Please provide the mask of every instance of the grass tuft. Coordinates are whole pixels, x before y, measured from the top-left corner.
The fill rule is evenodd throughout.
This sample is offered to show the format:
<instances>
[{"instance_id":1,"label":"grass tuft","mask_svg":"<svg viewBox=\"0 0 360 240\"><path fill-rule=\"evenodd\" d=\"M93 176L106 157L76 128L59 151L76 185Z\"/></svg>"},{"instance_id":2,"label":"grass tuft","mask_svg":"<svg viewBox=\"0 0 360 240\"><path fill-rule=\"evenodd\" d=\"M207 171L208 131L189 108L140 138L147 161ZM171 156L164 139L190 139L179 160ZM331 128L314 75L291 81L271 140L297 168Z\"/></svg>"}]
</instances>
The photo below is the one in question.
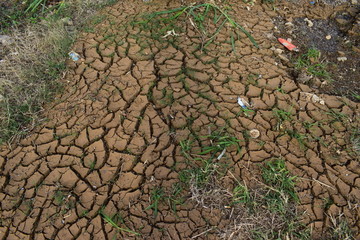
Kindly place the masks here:
<instances>
[{"instance_id":1,"label":"grass tuft","mask_svg":"<svg viewBox=\"0 0 360 240\"><path fill-rule=\"evenodd\" d=\"M307 72L313 76L317 77L330 81L332 80L330 74L327 70L327 64L321 61L321 52L318 50L314 48L310 48L306 53L301 55L297 60L294 66L298 69L306 69Z\"/></svg>"},{"instance_id":2,"label":"grass tuft","mask_svg":"<svg viewBox=\"0 0 360 240\"><path fill-rule=\"evenodd\" d=\"M150 197L151 203L145 210L153 209L154 214L154 218L156 218L158 213L158 209L159 201L163 198L164 194L164 190L162 188L156 187L151 191L151 195Z\"/></svg>"},{"instance_id":3,"label":"grass tuft","mask_svg":"<svg viewBox=\"0 0 360 240\"><path fill-rule=\"evenodd\" d=\"M104 220L116 229L123 232L127 232L137 236L140 236L141 234L131 230L127 228L123 228L119 226L118 225L114 220L113 218L108 215L106 215L103 211L102 209L100 212L100 214Z\"/></svg>"},{"instance_id":4,"label":"grass tuft","mask_svg":"<svg viewBox=\"0 0 360 240\"><path fill-rule=\"evenodd\" d=\"M91 17L95 10L115 1L85 0L80 3L76 0L62 1L54 9L49 6L45 5L45 1L34 0L26 2L26 9L8 6L8 16L11 20L1 20L0 26L2 30L10 35L13 43L6 46L5 56L0 56L1 60L0 65L0 144L9 141L13 140L29 131L39 122L43 105L52 100L53 96L61 91L62 87L58 80L66 70L65 60L77 34L77 30L82 28L85 22ZM68 25L71 19L73 26Z\"/></svg>"}]
</instances>

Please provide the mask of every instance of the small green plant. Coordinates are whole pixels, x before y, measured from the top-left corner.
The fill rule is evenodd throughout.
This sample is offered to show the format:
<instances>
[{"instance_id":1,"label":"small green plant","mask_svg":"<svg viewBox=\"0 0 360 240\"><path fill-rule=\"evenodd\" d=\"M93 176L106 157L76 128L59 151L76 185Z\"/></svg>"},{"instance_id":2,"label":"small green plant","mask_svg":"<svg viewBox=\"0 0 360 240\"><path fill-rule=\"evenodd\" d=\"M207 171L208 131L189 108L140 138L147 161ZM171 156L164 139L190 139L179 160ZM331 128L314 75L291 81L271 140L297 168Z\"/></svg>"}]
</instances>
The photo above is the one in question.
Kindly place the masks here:
<instances>
[{"instance_id":1,"label":"small green plant","mask_svg":"<svg viewBox=\"0 0 360 240\"><path fill-rule=\"evenodd\" d=\"M279 87L275 90L283 94L287 94L286 93L281 87Z\"/></svg>"},{"instance_id":2,"label":"small green plant","mask_svg":"<svg viewBox=\"0 0 360 240\"><path fill-rule=\"evenodd\" d=\"M174 103L175 99L174 96L174 92L171 90L167 91L164 87L162 90L162 94L163 94L161 101L159 102L164 105L169 106L173 103Z\"/></svg>"},{"instance_id":3,"label":"small green plant","mask_svg":"<svg viewBox=\"0 0 360 240\"><path fill-rule=\"evenodd\" d=\"M268 199L268 205L270 209L280 212L285 213L286 206L288 205L290 201L298 202L298 197L295 191L295 181L296 176L290 176L289 172L286 168L284 159L274 159L274 160L267 162L262 169L262 177L266 185L270 186L270 191L266 194L265 198Z\"/></svg>"},{"instance_id":4,"label":"small green plant","mask_svg":"<svg viewBox=\"0 0 360 240\"><path fill-rule=\"evenodd\" d=\"M319 122L315 121L317 122L312 123L308 121L303 121L302 124L305 129L309 130L313 127L315 126L319 126Z\"/></svg>"},{"instance_id":5,"label":"small green plant","mask_svg":"<svg viewBox=\"0 0 360 240\"><path fill-rule=\"evenodd\" d=\"M65 200L65 193L63 191L59 190L57 190L56 192L55 190L54 199L55 203L60 206L64 204Z\"/></svg>"},{"instance_id":6,"label":"small green plant","mask_svg":"<svg viewBox=\"0 0 360 240\"><path fill-rule=\"evenodd\" d=\"M182 194L183 190L184 190L182 184L180 183L177 183L173 184L170 194L166 198L170 207L175 214L176 216L177 214L177 207L178 205L182 205L185 201L185 200Z\"/></svg>"},{"instance_id":7,"label":"small green plant","mask_svg":"<svg viewBox=\"0 0 360 240\"><path fill-rule=\"evenodd\" d=\"M329 73L326 69L327 69L327 65L324 63L320 61L321 53L318 49L310 48L306 53L300 56L297 60L294 66L298 69L306 69L307 72L313 76L320 77L326 80L330 81L331 77Z\"/></svg>"},{"instance_id":8,"label":"small green plant","mask_svg":"<svg viewBox=\"0 0 360 240\"><path fill-rule=\"evenodd\" d=\"M360 101L360 94L356 93L357 92L352 92L351 95L355 100Z\"/></svg>"},{"instance_id":9,"label":"small green plant","mask_svg":"<svg viewBox=\"0 0 360 240\"><path fill-rule=\"evenodd\" d=\"M182 153L186 158L190 168L182 170L179 174L180 181L186 185L192 184L198 187L203 187L208 184L215 175L223 173L226 166L219 161L225 156L226 150L232 146L236 148L237 152L241 151L239 143L241 141L234 137L224 134L224 128L218 131L214 131L210 134L206 136L201 136L197 138L198 141L205 140L211 144L205 146L201 146L199 151L193 151L195 141L192 139L188 139L180 142L181 150Z\"/></svg>"},{"instance_id":10,"label":"small green plant","mask_svg":"<svg viewBox=\"0 0 360 240\"><path fill-rule=\"evenodd\" d=\"M244 203L244 204L248 205L252 202L252 198L250 194L250 192L246 184L243 185L239 183L238 184L234 189L233 191L232 204Z\"/></svg>"},{"instance_id":11,"label":"small green plant","mask_svg":"<svg viewBox=\"0 0 360 240\"><path fill-rule=\"evenodd\" d=\"M279 109L273 109L273 115L276 117L277 121L276 129L279 130L282 128L282 125L284 121L291 121L292 119L292 113L289 111L287 111Z\"/></svg>"},{"instance_id":12,"label":"small green plant","mask_svg":"<svg viewBox=\"0 0 360 240\"><path fill-rule=\"evenodd\" d=\"M240 110L236 115L236 116L240 116L242 113L247 117L252 116L250 115L255 113L255 112L254 110L247 108L242 108L241 106Z\"/></svg>"},{"instance_id":13,"label":"small green plant","mask_svg":"<svg viewBox=\"0 0 360 240\"><path fill-rule=\"evenodd\" d=\"M158 208L159 202L164 196L164 192L162 188L158 187L155 187L151 192L150 197L151 203L145 210L153 209L154 214L154 218L156 218L158 213Z\"/></svg>"},{"instance_id":14,"label":"small green plant","mask_svg":"<svg viewBox=\"0 0 360 240\"><path fill-rule=\"evenodd\" d=\"M301 148L304 149L306 148L305 141L303 140L307 139L307 136L298 132L295 130L286 130L285 132L291 137L296 139L300 145Z\"/></svg>"},{"instance_id":15,"label":"small green plant","mask_svg":"<svg viewBox=\"0 0 360 240\"><path fill-rule=\"evenodd\" d=\"M331 109L325 113L333 118L334 119L330 122L334 122L338 121L341 122L349 117L347 116L349 115L339 112L341 111Z\"/></svg>"},{"instance_id":16,"label":"small green plant","mask_svg":"<svg viewBox=\"0 0 360 240\"><path fill-rule=\"evenodd\" d=\"M119 227L117 223L115 222L113 218L108 215L106 215L103 211L103 209L101 209L100 212L100 214L104 220L116 229L120 231L127 232L135 235L140 236L141 234L131 230L127 228L123 228Z\"/></svg>"}]
</instances>

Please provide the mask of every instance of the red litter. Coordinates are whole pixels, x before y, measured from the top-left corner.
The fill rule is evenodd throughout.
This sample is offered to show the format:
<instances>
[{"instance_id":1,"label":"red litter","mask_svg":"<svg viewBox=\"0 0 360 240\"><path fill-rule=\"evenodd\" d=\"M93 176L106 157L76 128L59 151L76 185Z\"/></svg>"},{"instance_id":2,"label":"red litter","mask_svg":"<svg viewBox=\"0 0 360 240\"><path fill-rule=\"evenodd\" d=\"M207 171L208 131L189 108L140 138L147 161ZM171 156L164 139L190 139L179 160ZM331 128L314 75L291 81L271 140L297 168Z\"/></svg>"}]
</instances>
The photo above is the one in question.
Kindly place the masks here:
<instances>
[{"instance_id":1,"label":"red litter","mask_svg":"<svg viewBox=\"0 0 360 240\"><path fill-rule=\"evenodd\" d=\"M299 49L294 45L288 41L284 39L280 38L278 38L278 41L289 50L292 51L299 51Z\"/></svg>"}]
</instances>

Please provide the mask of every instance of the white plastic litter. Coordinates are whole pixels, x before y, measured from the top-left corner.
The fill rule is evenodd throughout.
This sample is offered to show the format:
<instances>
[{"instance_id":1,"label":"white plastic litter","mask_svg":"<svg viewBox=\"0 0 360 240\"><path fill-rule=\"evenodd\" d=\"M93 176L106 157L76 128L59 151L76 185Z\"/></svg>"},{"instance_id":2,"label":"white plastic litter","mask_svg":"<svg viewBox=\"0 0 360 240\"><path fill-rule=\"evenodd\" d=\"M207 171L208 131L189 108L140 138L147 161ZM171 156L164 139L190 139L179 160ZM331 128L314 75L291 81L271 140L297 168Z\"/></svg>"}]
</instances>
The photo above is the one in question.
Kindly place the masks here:
<instances>
[{"instance_id":1,"label":"white plastic litter","mask_svg":"<svg viewBox=\"0 0 360 240\"><path fill-rule=\"evenodd\" d=\"M74 61L76 62L77 61L80 59L80 55L73 51L72 51L68 53L69 57Z\"/></svg>"},{"instance_id":2,"label":"white plastic litter","mask_svg":"<svg viewBox=\"0 0 360 240\"><path fill-rule=\"evenodd\" d=\"M250 105L247 101L242 98L238 97L238 101L237 101L240 106L244 109L248 108Z\"/></svg>"}]
</instances>

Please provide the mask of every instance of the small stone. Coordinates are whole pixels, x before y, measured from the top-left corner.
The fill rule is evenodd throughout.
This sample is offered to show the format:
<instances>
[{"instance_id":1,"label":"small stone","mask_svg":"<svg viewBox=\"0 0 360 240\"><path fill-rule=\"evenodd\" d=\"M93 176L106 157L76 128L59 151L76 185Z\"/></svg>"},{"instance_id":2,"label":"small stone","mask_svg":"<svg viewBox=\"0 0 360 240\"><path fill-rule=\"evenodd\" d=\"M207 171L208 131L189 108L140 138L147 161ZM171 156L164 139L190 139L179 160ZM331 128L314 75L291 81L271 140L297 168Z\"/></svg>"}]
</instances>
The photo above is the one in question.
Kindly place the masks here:
<instances>
[{"instance_id":1,"label":"small stone","mask_svg":"<svg viewBox=\"0 0 360 240\"><path fill-rule=\"evenodd\" d=\"M303 20L307 23L308 27L313 27L313 25L314 25L312 21L307 18L306 18Z\"/></svg>"},{"instance_id":2,"label":"small stone","mask_svg":"<svg viewBox=\"0 0 360 240\"><path fill-rule=\"evenodd\" d=\"M249 132L251 137L252 138L256 139L257 138L261 135L260 134L259 130L255 129L251 129L253 130L249 130L251 131Z\"/></svg>"},{"instance_id":3,"label":"small stone","mask_svg":"<svg viewBox=\"0 0 360 240\"><path fill-rule=\"evenodd\" d=\"M330 40L332 38L331 35L327 35L326 38L328 40Z\"/></svg>"},{"instance_id":4,"label":"small stone","mask_svg":"<svg viewBox=\"0 0 360 240\"><path fill-rule=\"evenodd\" d=\"M282 60L286 62L289 62L290 61L287 57L282 54L279 54L278 57Z\"/></svg>"},{"instance_id":5,"label":"small stone","mask_svg":"<svg viewBox=\"0 0 360 240\"><path fill-rule=\"evenodd\" d=\"M358 3L358 1L356 0L352 0L351 3L353 5L359 4Z\"/></svg>"},{"instance_id":6,"label":"small stone","mask_svg":"<svg viewBox=\"0 0 360 240\"><path fill-rule=\"evenodd\" d=\"M278 48L274 50L274 53L277 55L279 55L283 53L284 51L281 49Z\"/></svg>"},{"instance_id":7,"label":"small stone","mask_svg":"<svg viewBox=\"0 0 360 240\"><path fill-rule=\"evenodd\" d=\"M336 59L340 62L343 62L347 60L347 57L339 57Z\"/></svg>"}]
</instances>

